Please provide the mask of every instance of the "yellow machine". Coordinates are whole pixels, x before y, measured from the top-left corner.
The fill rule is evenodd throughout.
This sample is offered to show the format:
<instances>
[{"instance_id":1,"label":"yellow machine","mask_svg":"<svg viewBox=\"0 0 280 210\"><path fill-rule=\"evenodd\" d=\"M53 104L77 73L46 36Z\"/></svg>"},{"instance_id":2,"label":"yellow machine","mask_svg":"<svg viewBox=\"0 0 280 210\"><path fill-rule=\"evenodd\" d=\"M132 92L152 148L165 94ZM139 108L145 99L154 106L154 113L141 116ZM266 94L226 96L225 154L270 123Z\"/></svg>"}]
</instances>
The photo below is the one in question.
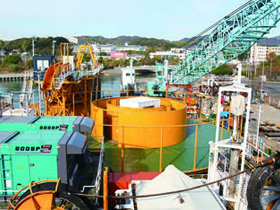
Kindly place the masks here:
<instances>
[{"instance_id":1,"label":"yellow machine","mask_svg":"<svg viewBox=\"0 0 280 210\"><path fill-rule=\"evenodd\" d=\"M165 98L160 98L160 107L140 108L129 108L120 106L120 100L125 99L130 99L127 97L116 97L112 98L102 99L92 102L91 107L91 118L95 119L96 125L93 130L93 135L98 136L105 136L105 138L111 139L117 141L119 146L123 146L129 148L153 148L162 146L165 147L177 144L184 140L186 135L186 130L184 126L186 123L186 106L184 102ZM103 125L108 125L107 129L105 130ZM103 140L97 138L95 140Z\"/></svg>"},{"instance_id":2,"label":"yellow machine","mask_svg":"<svg viewBox=\"0 0 280 210\"><path fill-rule=\"evenodd\" d=\"M41 86L41 90L44 96L45 111L44 114L47 115L72 115L89 116L90 105L90 101L97 100L100 96L100 90L101 86L99 77L102 67L98 65L92 52L90 45L81 45L79 48L79 52L77 55L76 67L74 70L69 61L69 56L68 43L62 43L60 47L61 51L60 62L50 65L45 74L44 79ZM84 54L88 51L94 65L91 69L80 69Z\"/></svg>"},{"instance_id":3,"label":"yellow machine","mask_svg":"<svg viewBox=\"0 0 280 210\"><path fill-rule=\"evenodd\" d=\"M77 56L76 65L76 69L80 69L81 67L81 65L83 60L84 54L88 52L95 67L97 67L98 63L96 62L94 54L92 52L91 46L87 44L84 44L79 46L79 50Z\"/></svg>"}]
</instances>

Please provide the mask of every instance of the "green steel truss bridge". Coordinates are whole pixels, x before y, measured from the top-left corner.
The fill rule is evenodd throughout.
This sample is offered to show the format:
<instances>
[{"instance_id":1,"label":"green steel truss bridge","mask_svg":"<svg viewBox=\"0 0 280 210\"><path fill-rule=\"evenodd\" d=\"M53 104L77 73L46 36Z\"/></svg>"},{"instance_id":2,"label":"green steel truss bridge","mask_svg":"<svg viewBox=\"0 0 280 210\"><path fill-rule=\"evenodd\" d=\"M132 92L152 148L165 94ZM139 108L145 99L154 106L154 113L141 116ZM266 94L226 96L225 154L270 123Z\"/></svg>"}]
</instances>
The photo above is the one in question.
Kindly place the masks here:
<instances>
[{"instance_id":1,"label":"green steel truss bridge","mask_svg":"<svg viewBox=\"0 0 280 210\"><path fill-rule=\"evenodd\" d=\"M249 1L215 24L207 29L211 32L194 48L190 54L170 72L166 78L154 83L158 85L159 89L164 90L167 82L172 85L186 85L192 83L200 77L211 72L220 66L234 59L248 50L253 44L257 42L269 33L270 29L274 28L280 19L280 0L253 0Z\"/></svg>"}]
</instances>

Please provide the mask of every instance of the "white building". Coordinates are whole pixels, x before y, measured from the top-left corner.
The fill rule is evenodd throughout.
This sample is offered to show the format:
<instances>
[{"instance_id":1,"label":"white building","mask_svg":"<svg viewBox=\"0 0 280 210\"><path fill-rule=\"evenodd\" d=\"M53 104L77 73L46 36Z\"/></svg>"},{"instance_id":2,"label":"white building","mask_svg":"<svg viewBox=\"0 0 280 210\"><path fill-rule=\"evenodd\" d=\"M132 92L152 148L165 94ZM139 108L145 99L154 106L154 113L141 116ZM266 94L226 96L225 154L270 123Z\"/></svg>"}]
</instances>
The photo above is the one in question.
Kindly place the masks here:
<instances>
[{"instance_id":1,"label":"white building","mask_svg":"<svg viewBox=\"0 0 280 210\"><path fill-rule=\"evenodd\" d=\"M135 60L139 60L145 58L145 56L141 54L130 54L129 53L128 58L131 58Z\"/></svg>"},{"instance_id":2,"label":"white building","mask_svg":"<svg viewBox=\"0 0 280 210\"><path fill-rule=\"evenodd\" d=\"M257 63L265 61L267 57L270 52L274 52L277 54L275 55L280 55L280 46L259 46L257 43L253 45L250 50L250 63Z\"/></svg>"},{"instance_id":3,"label":"white building","mask_svg":"<svg viewBox=\"0 0 280 210\"><path fill-rule=\"evenodd\" d=\"M77 37L72 36L68 38L68 41L71 43L78 44L79 41Z\"/></svg>"},{"instance_id":4,"label":"white building","mask_svg":"<svg viewBox=\"0 0 280 210\"><path fill-rule=\"evenodd\" d=\"M94 43L96 44L90 44L90 45L92 48L92 50L94 54L98 54L102 52L108 53L108 54L112 52L115 52L115 46L113 45L101 45ZM79 46L80 45L74 45L73 48L73 52L76 53L78 52ZM88 54L88 49L87 52Z\"/></svg>"},{"instance_id":5,"label":"white building","mask_svg":"<svg viewBox=\"0 0 280 210\"><path fill-rule=\"evenodd\" d=\"M99 52L109 53L114 52L116 52L116 48L115 45L108 44L110 45L97 45Z\"/></svg>"},{"instance_id":6,"label":"white building","mask_svg":"<svg viewBox=\"0 0 280 210\"><path fill-rule=\"evenodd\" d=\"M179 57L180 59L184 59L186 57L186 53L176 53L169 51L158 51L154 53L150 53L150 58L154 58L155 56L166 57L164 56L173 57Z\"/></svg>"},{"instance_id":7,"label":"white building","mask_svg":"<svg viewBox=\"0 0 280 210\"><path fill-rule=\"evenodd\" d=\"M170 52L171 51L173 53L185 53L188 51L184 48L171 48Z\"/></svg>"},{"instance_id":8,"label":"white building","mask_svg":"<svg viewBox=\"0 0 280 210\"><path fill-rule=\"evenodd\" d=\"M184 51L186 54L187 56L191 51L192 53L193 49L197 46L195 45L189 45L187 46L182 48L186 50Z\"/></svg>"},{"instance_id":9,"label":"white building","mask_svg":"<svg viewBox=\"0 0 280 210\"><path fill-rule=\"evenodd\" d=\"M120 52L123 51L145 51L149 48L147 46L135 45L128 45L126 42L125 45L116 45L116 51Z\"/></svg>"}]
</instances>

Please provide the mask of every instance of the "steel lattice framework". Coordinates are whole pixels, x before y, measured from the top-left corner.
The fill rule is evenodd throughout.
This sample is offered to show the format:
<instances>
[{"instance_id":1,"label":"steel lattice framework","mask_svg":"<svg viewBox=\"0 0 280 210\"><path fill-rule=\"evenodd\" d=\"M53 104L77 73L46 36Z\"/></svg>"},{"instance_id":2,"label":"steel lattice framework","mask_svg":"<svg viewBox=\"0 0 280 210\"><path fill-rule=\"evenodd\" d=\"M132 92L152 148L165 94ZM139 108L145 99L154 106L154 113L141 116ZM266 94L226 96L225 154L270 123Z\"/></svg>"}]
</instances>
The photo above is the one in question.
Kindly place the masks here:
<instances>
[{"instance_id":1,"label":"steel lattice framework","mask_svg":"<svg viewBox=\"0 0 280 210\"><path fill-rule=\"evenodd\" d=\"M170 83L168 84L188 84L193 82L202 76L211 72L220 66L234 59L248 50L252 45L260 40L264 35L268 34L271 28L276 27L276 25L280 19L280 0L253 0L246 3L244 7L231 16L227 16L220 21L217 25L194 49L186 58L171 71L166 79L161 81L160 87L165 86L166 80Z\"/></svg>"}]
</instances>

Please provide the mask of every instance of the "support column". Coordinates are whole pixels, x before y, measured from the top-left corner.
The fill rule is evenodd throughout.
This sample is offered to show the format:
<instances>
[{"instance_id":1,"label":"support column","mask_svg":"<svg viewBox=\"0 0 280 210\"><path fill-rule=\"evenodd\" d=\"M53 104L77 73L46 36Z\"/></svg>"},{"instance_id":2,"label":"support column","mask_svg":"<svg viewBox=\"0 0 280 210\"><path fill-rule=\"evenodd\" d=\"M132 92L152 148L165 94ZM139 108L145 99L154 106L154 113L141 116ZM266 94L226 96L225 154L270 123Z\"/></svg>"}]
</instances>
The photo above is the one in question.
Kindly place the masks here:
<instances>
[{"instance_id":1,"label":"support column","mask_svg":"<svg viewBox=\"0 0 280 210\"><path fill-rule=\"evenodd\" d=\"M237 173L238 171L238 166L239 154L239 150L235 149L231 149L230 160L230 164L229 175L232 175ZM234 177L230 179L229 190L229 197L233 199L234 199L236 193L236 189L235 184L237 177Z\"/></svg>"}]
</instances>

